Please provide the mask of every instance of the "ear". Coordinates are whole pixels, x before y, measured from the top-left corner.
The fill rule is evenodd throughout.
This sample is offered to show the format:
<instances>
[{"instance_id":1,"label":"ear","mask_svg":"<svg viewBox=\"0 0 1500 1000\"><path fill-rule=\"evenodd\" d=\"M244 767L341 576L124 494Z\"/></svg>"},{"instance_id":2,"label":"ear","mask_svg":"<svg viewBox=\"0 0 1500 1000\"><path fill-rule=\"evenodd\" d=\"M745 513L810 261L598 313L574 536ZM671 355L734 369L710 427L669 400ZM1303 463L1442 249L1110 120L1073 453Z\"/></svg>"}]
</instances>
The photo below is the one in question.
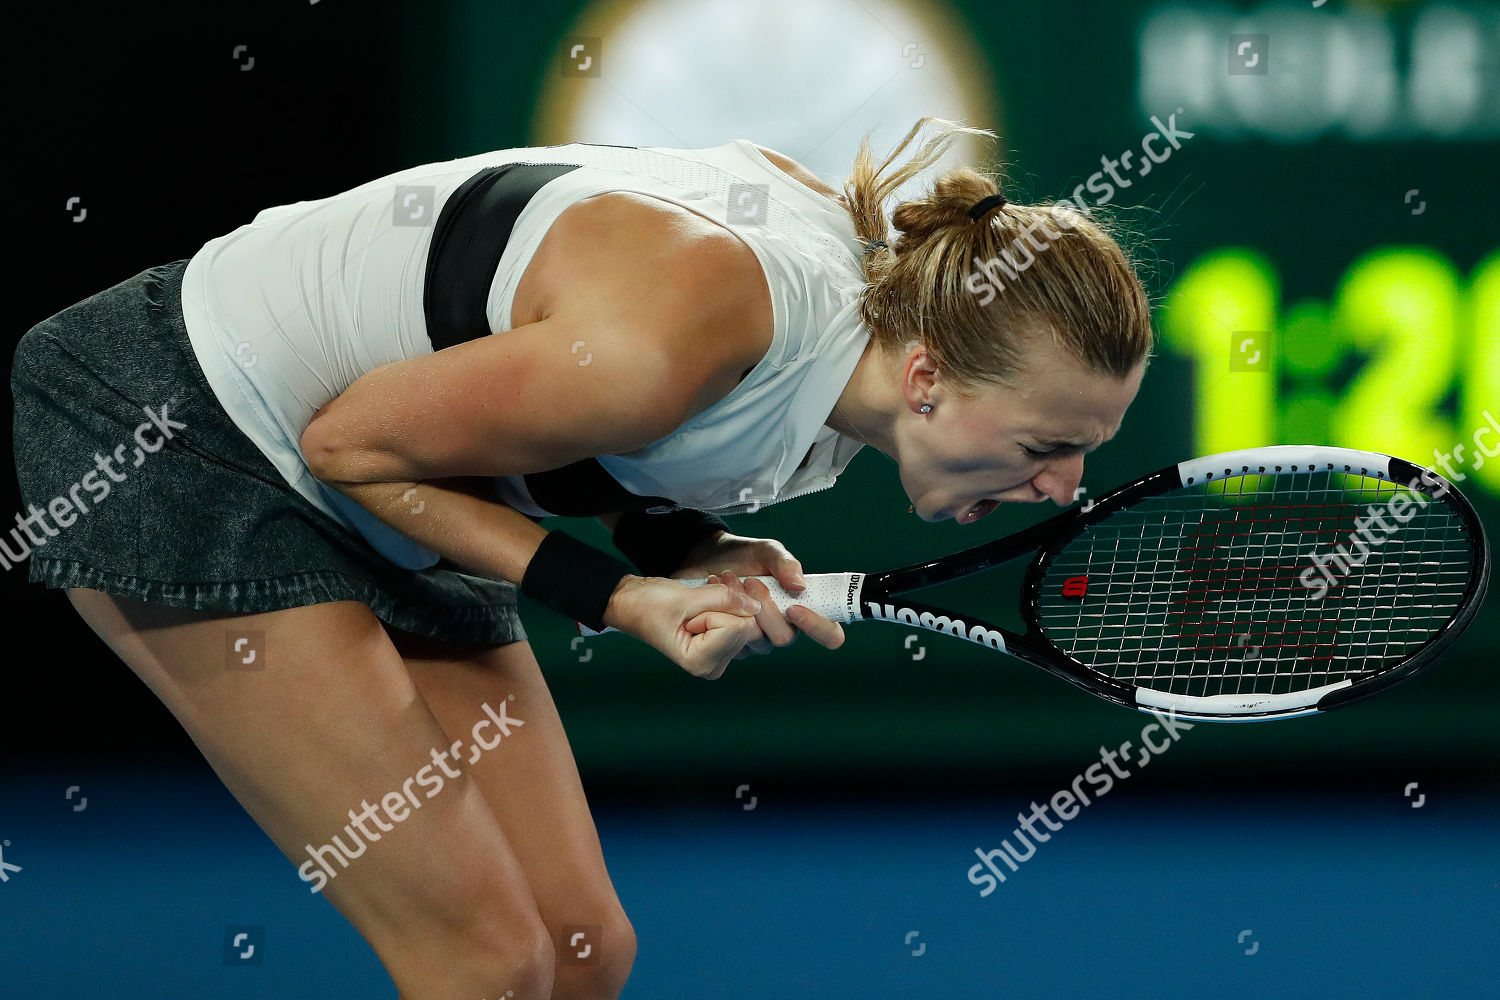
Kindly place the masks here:
<instances>
[{"instance_id":1,"label":"ear","mask_svg":"<svg viewBox=\"0 0 1500 1000\"><path fill-rule=\"evenodd\" d=\"M934 402L934 390L938 381L939 370L924 345L917 341L911 341L908 345L909 351L902 370L902 393L908 407L914 412L920 412L920 407L925 403Z\"/></svg>"}]
</instances>

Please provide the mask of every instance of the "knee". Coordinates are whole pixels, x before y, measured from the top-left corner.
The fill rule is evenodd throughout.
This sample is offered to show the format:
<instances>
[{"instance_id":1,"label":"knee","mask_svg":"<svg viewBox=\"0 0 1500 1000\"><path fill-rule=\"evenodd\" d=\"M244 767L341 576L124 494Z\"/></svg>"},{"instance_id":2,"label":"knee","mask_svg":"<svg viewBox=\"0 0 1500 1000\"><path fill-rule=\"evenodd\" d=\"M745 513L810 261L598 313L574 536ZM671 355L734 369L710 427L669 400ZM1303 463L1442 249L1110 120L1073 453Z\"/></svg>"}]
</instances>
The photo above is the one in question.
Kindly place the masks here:
<instances>
[{"instance_id":1,"label":"knee","mask_svg":"<svg viewBox=\"0 0 1500 1000\"><path fill-rule=\"evenodd\" d=\"M450 932L418 942L406 941L400 949L388 949L380 955L397 986L401 997L422 1000L463 996L486 997L511 997L515 1000L546 1000L554 996L556 954L552 940L539 918L530 923L473 921Z\"/></svg>"},{"instance_id":2,"label":"knee","mask_svg":"<svg viewBox=\"0 0 1500 1000\"><path fill-rule=\"evenodd\" d=\"M615 1000L623 990L634 963L637 947L634 929L624 911L616 906L607 915L596 918L592 923L566 924L559 928L556 942L556 983L553 996L556 1000Z\"/></svg>"},{"instance_id":3,"label":"knee","mask_svg":"<svg viewBox=\"0 0 1500 1000\"><path fill-rule=\"evenodd\" d=\"M554 996L556 957L554 946L544 927L538 927L536 933L517 938L512 937L487 950L479 960L487 983L479 995L489 997L513 997L517 1000L546 1000Z\"/></svg>"}]
</instances>

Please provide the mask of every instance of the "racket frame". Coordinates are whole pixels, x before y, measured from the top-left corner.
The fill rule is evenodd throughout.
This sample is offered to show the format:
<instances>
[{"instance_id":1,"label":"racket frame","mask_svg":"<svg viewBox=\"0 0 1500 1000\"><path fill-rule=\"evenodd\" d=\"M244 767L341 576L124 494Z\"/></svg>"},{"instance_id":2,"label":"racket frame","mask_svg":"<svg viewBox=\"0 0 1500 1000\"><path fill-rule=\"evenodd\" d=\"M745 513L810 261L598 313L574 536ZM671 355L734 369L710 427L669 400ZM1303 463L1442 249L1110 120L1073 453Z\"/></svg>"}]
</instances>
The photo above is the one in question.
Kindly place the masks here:
<instances>
[{"instance_id":1,"label":"racket frame","mask_svg":"<svg viewBox=\"0 0 1500 1000\"><path fill-rule=\"evenodd\" d=\"M849 620L884 620L958 636L1008 653L1107 700L1146 712L1171 711L1175 717L1195 721L1260 721L1309 715L1346 705L1396 684L1432 664L1455 642L1477 613L1488 585L1490 559L1488 543L1477 513L1453 484L1436 473L1402 459L1370 452L1314 446L1275 446L1207 456L1155 471L1105 494L1083 508L1069 510L1009 536L945 557L865 576L850 588ZM1078 661L1047 639L1040 619L1040 597L1047 570L1064 546L1096 523L1143 500L1196 485L1248 474L1294 475L1339 472L1378 478L1397 486L1418 489L1450 505L1462 521L1473 548L1465 600L1424 644L1399 664L1309 690L1270 695L1178 696L1114 678ZM1020 614L1028 629L1022 635L975 617L907 600L904 593L955 580L1011 562L1034 552L1021 586Z\"/></svg>"}]
</instances>

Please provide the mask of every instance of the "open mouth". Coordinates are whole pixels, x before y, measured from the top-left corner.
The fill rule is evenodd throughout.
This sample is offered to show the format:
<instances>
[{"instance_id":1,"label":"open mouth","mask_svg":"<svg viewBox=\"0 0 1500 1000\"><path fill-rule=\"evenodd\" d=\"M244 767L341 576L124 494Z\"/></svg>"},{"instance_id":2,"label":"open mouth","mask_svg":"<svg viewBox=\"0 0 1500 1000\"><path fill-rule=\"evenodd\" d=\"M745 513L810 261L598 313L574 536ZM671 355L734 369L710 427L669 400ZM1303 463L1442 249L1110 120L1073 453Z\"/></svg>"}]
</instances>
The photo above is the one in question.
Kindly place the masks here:
<instances>
[{"instance_id":1,"label":"open mouth","mask_svg":"<svg viewBox=\"0 0 1500 1000\"><path fill-rule=\"evenodd\" d=\"M961 519L962 523L971 523L986 516L1000 505L997 501L986 499L972 506Z\"/></svg>"}]
</instances>

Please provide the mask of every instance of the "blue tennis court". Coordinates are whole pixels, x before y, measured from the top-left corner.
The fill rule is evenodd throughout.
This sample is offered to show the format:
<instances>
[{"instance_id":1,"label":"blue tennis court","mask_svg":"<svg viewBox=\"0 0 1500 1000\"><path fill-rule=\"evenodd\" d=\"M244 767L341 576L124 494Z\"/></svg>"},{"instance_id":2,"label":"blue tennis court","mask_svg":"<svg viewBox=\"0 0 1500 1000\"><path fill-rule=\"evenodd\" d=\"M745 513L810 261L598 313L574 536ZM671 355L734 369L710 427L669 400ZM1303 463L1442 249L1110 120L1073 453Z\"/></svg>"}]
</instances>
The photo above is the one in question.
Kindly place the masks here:
<instances>
[{"instance_id":1,"label":"blue tennis court","mask_svg":"<svg viewBox=\"0 0 1500 1000\"><path fill-rule=\"evenodd\" d=\"M1500 881L1493 801L1433 799L1418 809L1397 797L1140 797L1127 792L1099 801L1057 832L985 899L966 877L976 847L995 848L1029 802L997 792L993 802L871 802L856 806L735 802L596 809L606 857L641 944L626 998L883 997L1322 997L1494 997L1493 943L1500 925ZM10 880L0 886L0 993L9 998L204 998L394 997L395 991L371 951L327 903L311 896L292 868L210 775L144 772L8 777L0 789L0 831ZM234 961L253 943L259 965ZM231 932L251 934L231 953Z\"/></svg>"}]
</instances>

